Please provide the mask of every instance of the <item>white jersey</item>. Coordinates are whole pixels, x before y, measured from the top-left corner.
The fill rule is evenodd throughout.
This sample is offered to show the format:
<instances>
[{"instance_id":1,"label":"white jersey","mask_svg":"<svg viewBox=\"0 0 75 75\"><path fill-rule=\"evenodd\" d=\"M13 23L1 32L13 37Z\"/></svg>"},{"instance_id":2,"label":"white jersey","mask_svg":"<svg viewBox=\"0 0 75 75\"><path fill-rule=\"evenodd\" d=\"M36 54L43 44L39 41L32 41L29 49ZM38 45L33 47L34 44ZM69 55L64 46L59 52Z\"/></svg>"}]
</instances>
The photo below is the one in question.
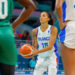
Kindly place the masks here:
<instances>
[{"instance_id":1,"label":"white jersey","mask_svg":"<svg viewBox=\"0 0 75 75\"><path fill-rule=\"evenodd\" d=\"M40 28L40 25L37 29L37 40L38 46L38 50L42 49L48 46L49 44L50 37L51 33L50 35L52 26L50 24L49 27L45 30L47 31L42 32ZM53 46L52 50L49 50L49 51L38 54L40 57L49 57L53 55L51 54L55 54L54 51L55 50Z\"/></svg>"},{"instance_id":2,"label":"white jersey","mask_svg":"<svg viewBox=\"0 0 75 75\"><path fill-rule=\"evenodd\" d=\"M42 53L41 52L38 56L37 61L34 71L33 75L43 75L44 72L47 71L48 68L48 75L56 75L57 74L57 70L56 65L57 67L56 56L54 50L55 50L54 47L50 50ZM51 30L52 26L50 24L49 27L45 30L47 31L42 32L40 28L40 25L37 29L37 38L38 46L38 50L42 49L49 45L49 42L51 34Z\"/></svg>"},{"instance_id":3,"label":"white jersey","mask_svg":"<svg viewBox=\"0 0 75 75\"><path fill-rule=\"evenodd\" d=\"M66 20L70 20L75 21L75 0L65 0L65 2L63 6L63 15L64 19L63 17L64 21Z\"/></svg>"}]
</instances>

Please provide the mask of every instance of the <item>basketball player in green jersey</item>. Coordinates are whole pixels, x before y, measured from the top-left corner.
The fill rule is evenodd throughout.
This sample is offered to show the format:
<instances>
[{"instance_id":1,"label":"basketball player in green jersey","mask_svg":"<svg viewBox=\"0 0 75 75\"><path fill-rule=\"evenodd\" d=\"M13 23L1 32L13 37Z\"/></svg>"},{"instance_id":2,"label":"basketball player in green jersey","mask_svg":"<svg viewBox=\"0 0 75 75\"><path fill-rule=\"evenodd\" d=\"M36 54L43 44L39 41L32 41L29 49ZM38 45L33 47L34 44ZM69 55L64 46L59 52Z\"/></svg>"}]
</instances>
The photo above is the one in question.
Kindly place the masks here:
<instances>
[{"instance_id":1,"label":"basketball player in green jersey","mask_svg":"<svg viewBox=\"0 0 75 75\"><path fill-rule=\"evenodd\" d=\"M13 33L13 29L14 31L16 27L23 22L28 19L28 18L31 14L33 10L34 10L36 6L35 6L34 2L33 2L30 0L16 0L25 8L23 10L17 19L12 23L12 28L10 22L10 21L13 9L13 0L0 0L0 71L1 75L14 75L15 66L17 61L17 53L16 46Z\"/></svg>"}]
</instances>

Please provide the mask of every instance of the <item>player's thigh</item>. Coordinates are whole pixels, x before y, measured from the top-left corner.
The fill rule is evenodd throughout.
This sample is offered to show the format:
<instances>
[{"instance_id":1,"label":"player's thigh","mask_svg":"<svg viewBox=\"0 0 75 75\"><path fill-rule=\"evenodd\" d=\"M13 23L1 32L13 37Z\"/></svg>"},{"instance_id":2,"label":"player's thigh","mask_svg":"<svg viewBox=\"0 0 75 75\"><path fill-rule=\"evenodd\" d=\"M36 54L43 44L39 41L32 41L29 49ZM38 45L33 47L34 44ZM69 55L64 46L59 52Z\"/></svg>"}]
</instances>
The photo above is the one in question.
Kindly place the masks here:
<instances>
[{"instance_id":1,"label":"player's thigh","mask_svg":"<svg viewBox=\"0 0 75 75\"><path fill-rule=\"evenodd\" d=\"M63 60L66 64L67 66L67 62L68 63L72 63L73 66L75 62L75 61L74 57L75 59L75 49L72 49L67 47L63 44L61 44L61 55ZM69 61L70 62L68 62L68 61ZM71 64L70 64L70 65L71 65Z\"/></svg>"},{"instance_id":2,"label":"player's thigh","mask_svg":"<svg viewBox=\"0 0 75 75\"><path fill-rule=\"evenodd\" d=\"M40 68L42 69L34 69L33 75L44 75L42 74L46 71L45 68Z\"/></svg>"},{"instance_id":3,"label":"player's thigh","mask_svg":"<svg viewBox=\"0 0 75 75\"><path fill-rule=\"evenodd\" d=\"M17 53L15 41L12 29L9 25L8 27L5 27L3 28L4 32L2 35L2 37L1 42L2 40L1 47L1 51L2 49L1 54L3 61L7 60L5 61L7 62L12 62L10 63L14 62L12 63L16 64L17 58Z\"/></svg>"},{"instance_id":4,"label":"player's thigh","mask_svg":"<svg viewBox=\"0 0 75 75\"><path fill-rule=\"evenodd\" d=\"M67 73L71 75L70 73L71 73L75 72L75 49L68 48L65 46L63 45L65 44L61 44L61 52L62 58L64 69Z\"/></svg>"},{"instance_id":5,"label":"player's thigh","mask_svg":"<svg viewBox=\"0 0 75 75\"><path fill-rule=\"evenodd\" d=\"M48 75L57 75L57 69L55 68L49 68L48 71Z\"/></svg>"},{"instance_id":6,"label":"player's thigh","mask_svg":"<svg viewBox=\"0 0 75 75\"><path fill-rule=\"evenodd\" d=\"M47 70L47 66L44 66L46 65L42 62L45 62L44 59L40 58L38 58L34 71L33 75L43 75L43 73Z\"/></svg>"},{"instance_id":7,"label":"player's thigh","mask_svg":"<svg viewBox=\"0 0 75 75\"><path fill-rule=\"evenodd\" d=\"M57 75L57 67L56 63L51 63L48 67L48 75ZM55 60L55 62L56 62L56 61Z\"/></svg>"}]
</instances>

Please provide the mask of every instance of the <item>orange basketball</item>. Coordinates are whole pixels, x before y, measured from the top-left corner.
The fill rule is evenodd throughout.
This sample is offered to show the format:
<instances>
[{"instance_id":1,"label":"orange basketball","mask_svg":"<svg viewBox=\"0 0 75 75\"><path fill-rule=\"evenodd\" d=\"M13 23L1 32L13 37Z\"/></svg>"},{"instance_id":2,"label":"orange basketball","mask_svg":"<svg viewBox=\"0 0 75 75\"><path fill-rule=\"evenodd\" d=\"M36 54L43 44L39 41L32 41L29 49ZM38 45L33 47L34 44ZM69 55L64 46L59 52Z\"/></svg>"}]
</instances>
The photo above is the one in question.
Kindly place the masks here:
<instances>
[{"instance_id":1,"label":"orange basketball","mask_svg":"<svg viewBox=\"0 0 75 75\"><path fill-rule=\"evenodd\" d=\"M31 45L29 44L24 44L20 49L20 54L25 58L30 58L31 54L33 50Z\"/></svg>"}]
</instances>

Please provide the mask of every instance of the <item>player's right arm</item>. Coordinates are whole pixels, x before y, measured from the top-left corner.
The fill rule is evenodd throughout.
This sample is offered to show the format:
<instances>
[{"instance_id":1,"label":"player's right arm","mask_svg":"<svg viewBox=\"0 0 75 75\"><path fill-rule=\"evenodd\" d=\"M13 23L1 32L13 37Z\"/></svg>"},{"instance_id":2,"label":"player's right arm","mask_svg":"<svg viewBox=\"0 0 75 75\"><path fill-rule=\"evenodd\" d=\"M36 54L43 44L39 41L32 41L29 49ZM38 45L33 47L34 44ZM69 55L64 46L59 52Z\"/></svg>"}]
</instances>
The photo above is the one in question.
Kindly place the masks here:
<instances>
[{"instance_id":1,"label":"player's right arm","mask_svg":"<svg viewBox=\"0 0 75 75\"><path fill-rule=\"evenodd\" d=\"M57 14L60 25L60 28L63 29L66 25L67 22L63 22L63 12L62 7L64 0L56 0L56 4L55 9L57 13L55 14Z\"/></svg>"},{"instance_id":2,"label":"player's right arm","mask_svg":"<svg viewBox=\"0 0 75 75\"><path fill-rule=\"evenodd\" d=\"M62 21L63 14L62 11L62 7L64 0L56 0L56 2L55 9L58 15L58 19Z\"/></svg>"},{"instance_id":3,"label":"player's right arm","mask_svg":"<svg viewBox=\"0 0 75 75\"><path fill-rule=\"evenodd\" d=\"M32 32L32 45L36 50L37 46L37 28L35 28Z\"/></svg>"},{"instance_id":4,"label":"player's right arm","mask_svg":"<svg viewBox=\"0 0 75 75\"><path fill-rule=\"evenodd\" d=\"M31 0L17 0L19 4L20 4L24 7L21 13L17 19L13 22L12 27L14 29L20 24L27 20L31 14L35 9L36 8L35 3Z\"/></svg>"}]
</instances>

